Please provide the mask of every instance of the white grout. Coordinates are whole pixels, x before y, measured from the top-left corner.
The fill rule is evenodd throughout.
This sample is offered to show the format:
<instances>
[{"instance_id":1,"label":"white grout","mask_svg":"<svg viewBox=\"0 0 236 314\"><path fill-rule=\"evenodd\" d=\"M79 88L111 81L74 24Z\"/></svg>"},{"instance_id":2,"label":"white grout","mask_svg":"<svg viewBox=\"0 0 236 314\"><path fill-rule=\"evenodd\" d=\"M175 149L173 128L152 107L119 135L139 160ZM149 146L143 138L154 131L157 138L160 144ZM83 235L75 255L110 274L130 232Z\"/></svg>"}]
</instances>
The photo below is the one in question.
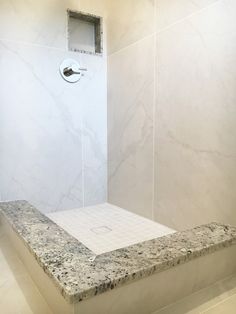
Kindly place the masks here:
<instances>
[{"instance_id":1,"label":"white grout","mask_svg":"<svg viewBox=\"0 0 236 314\"><path fill-rule=\"evenodd\" d=\"M47 214L47 216L70 234L81 242L96 255L99 255L111 251L156 238L175 232L175 231L165 226L148 219L141 217L119 207L106 203L98 205L77 209L56 212Z\"/></svg>"}]
</instances>

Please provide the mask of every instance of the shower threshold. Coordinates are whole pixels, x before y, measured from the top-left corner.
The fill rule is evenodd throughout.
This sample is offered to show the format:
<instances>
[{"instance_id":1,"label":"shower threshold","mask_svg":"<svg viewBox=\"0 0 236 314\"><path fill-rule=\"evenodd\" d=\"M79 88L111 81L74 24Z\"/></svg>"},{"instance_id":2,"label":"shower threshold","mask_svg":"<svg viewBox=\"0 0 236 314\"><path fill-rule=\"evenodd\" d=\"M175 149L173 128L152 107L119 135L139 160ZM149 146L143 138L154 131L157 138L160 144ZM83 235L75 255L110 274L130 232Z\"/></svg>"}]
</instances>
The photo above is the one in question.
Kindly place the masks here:
<instances>
[{"instance_id":1,"label":"shower threshold","mask_svg":"<svg viewBox=\"0 0 236 314\"><path fill-rule=\"evenodd\" d=\"M60 213L64 217L60 217L56 213L45 216L26 201L16 201L0 203L0 218L1 226L12 241L18 253L42 294L54 312L58 314L150 314L165 306L214 283L236 272L236 227L216 223L212 223L181 232L176 232L164 226L152 222L109 204L100 204L101 216L97 217L98 208L78 209L72 211L73 220L67 217L68 212ZM69 220L73 222L70 227L61 226ZM116 241L115 232L121 240ZM79 227L80 220L84 228ZM105 244L101 245L102 237ZM144 234L147 240L143 241ZM106 241L110 238L112 243ZM111 213L107 214L110 207ZM94 247L92 241L96 241ZM130 242L126 241L129 236Z\"/></svg>"}]
</instances>

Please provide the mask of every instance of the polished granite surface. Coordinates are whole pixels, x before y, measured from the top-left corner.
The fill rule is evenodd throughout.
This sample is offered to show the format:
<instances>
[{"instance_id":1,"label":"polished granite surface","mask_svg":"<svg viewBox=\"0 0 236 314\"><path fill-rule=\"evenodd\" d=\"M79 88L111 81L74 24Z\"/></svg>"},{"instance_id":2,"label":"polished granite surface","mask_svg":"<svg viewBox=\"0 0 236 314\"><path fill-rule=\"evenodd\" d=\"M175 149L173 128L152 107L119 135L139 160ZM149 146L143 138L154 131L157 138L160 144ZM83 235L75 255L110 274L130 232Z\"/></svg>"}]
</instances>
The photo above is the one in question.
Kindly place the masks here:
<instances>
[{"instance_id":1,"label":"polished granite surface","mask_svg":"<svg viewBox=\"0 0 236 314\"><path fill-rule=\"evenodd\" d=\"M140 243L132 246L96 256L80 242L71 236L32 206L25 201L10 202L0 203L0 209L7 220L15 231L22 239L39 264L44 270L54 281L61 293L69 302L74 303L102 293L133 281L170 268L236 243L236 227L228 226L217 223L213 223L197 227L191 230L179 232L159 238Z\"/></svg>"}]
</instances>

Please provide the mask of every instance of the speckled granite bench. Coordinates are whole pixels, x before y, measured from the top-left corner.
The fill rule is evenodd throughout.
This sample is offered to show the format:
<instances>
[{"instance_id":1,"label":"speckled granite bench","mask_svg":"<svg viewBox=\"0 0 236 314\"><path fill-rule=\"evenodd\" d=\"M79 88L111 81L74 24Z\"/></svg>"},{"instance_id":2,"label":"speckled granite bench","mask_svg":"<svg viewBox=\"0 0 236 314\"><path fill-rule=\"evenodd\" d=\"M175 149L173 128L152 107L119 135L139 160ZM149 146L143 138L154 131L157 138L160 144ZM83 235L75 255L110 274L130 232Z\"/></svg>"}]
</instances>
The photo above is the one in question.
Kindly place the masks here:
<instances>
[{"instance_id":1,"label":"speckled granite bench","mask_svg":"<svg viewBox=\"0 0 236 314\"><path fill-rule=\"evenodd\" d=\"M88 314L139 313L151 313L160 308L231 274L236 272L236 227L213 223L197 227L191 230L183 231L100 255L94 261L94 254L80 242L71 236L35 208L25 201L0 203L2 225L11 238L19 254L45 298L57 314L76 313Z\"/></svg>"}]
</instances>

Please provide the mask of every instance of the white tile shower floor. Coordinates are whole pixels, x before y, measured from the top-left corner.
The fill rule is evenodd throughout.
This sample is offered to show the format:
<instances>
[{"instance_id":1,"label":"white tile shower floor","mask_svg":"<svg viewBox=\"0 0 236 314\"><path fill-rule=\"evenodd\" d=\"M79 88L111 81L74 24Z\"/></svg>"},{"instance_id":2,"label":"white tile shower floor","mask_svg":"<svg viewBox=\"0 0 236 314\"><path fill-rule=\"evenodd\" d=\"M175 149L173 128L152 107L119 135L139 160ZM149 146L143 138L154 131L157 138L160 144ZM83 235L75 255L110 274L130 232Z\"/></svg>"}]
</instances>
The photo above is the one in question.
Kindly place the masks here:
<instances>
[{"instance_id":1,"label":"white tile shower floor","mask_svg":"<svg viewBox=\"0 0 236 314\"><path fill-rule=\"evenodd\" d=\"M126 247L130 245L160 237L169 234L174 233L175 231L165 226L135 214L116 206L106 203L89 207L88 207L57 212L47 214L48 217L81 242L96 255L102 254L107 252Z\"/></svg>"}]
</instances>

